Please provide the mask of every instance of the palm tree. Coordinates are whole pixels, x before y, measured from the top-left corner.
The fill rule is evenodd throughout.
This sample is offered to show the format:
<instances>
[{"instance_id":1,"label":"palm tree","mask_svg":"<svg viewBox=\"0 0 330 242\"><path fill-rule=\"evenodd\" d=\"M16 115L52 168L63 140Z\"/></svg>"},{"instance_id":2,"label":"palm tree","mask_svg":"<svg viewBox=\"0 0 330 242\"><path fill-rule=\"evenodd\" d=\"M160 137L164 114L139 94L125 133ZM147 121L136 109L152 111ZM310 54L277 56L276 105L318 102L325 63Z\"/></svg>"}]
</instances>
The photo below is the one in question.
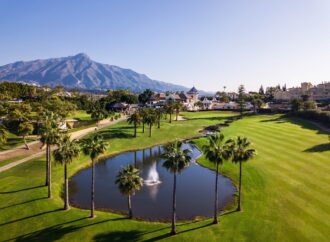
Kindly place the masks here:
<instances>
[{"instance_id":1,"label":"palm tree","mask_svg":"<svg viewBox=\"0 0 330 242\"><path fill-rule=\"evenodd\" d=\"M156 123L156 120L157 118L154 110L150 109L149 109L145 118L145 123L149 125L149 137L151 137L152 126Z\"/></svg>"},{"instance_id":2,"label":"palm tree","mask_svg":"<svg viewBox=\"0 0 330 242\"><path fill-rule=\"evenodd\" d=\"M161 119L163 115L163 109L161 108L157 108L156 110L155 108L155 113L157 121L157 127L160 128L160 125Z\"/></svg>"},{"instance_id":3,"label":"palm tree","mask_svg":"<svg viewBox=\"0 0 330 242\"><path fill-rule=\"evenodd\" d=\"M173 106L174 109L176 114L176 121L178 121L178 116L180 112L183 107L182 103L180 101L176 101Z\"/></svg>"},{"instance_id":4,"label":"palm tree","mask_svg":"<svg viewBox=\"0 0 330 242\"><path fill-rule=\"evenodd\" d=\"M225 138L223 134L219 132L217 132L212 135L208 137L208 144L204 146L203 145L203 150L207 159L216 165L216 170L215 191L214 212L214 218L213 223L216 224L218 223L218 181L219 165L223 164L223 160L224 161L230 158L232 147L231 149L232 140L225 140Z\"/></svg>"},{"instance_id":5,"label":"palm tree","mask_svg":"<svg viewBox=\"0 0 330 242\"><path fill-rule=\"evenodd\" d=\"M246 162L254 156L256 152L255 149L248 149L251 144L249 140L245 137L240 137L239 135L236 140L233 149L233 156L232 161L235 163L239 163L239 189L238 204L237 211L241 211L241 192L242 174L242 162Z\"/></svg>"},{"instance_id":6,"label":"palm tree","mask_svg":"<svg viewBox=\"0 0 330 242\"><path fill-rule=\"evenodd\" d=\"M132 115L131 114L129 118L128 116L127 122L130 124L134 124L134 137L137 137L137 127L140 123L141 122L141 118L139 112L135 111Z\"/></svg>"},{"instance_id":7,"label":"palm tree","mask_svg":"<svg viewBox=\"0 0 330 242\"><path fill-rule=\"evenodd\" d=\"M186 167L188 167L191 161L191 150L189 149L182 149L182 142L180 141L175 141L164 146L164 153L162 156L165 160L163 164L163 168L164 167L172 173L173 173L173 186L172 209L172 224L171 235L175 235L176 233L176 177L177 173L181 173Z\"/></svg>"},{"instance_id":8,"label":"palm tree","mask_svg":"<svg viewBox=\"0 0 330 242\"><path fill-rule=\"evenodd\" d=\"M7 130L6 129L3 125L0 125L0 144L3 144L7 142L8 134Z\"/></svg>"},{"instance_id":9,"label":"palm tree","mask_svg":"<svg viewBox=\"0 0 330 242\"><path fill-rule=\"evenodd\" d=\"M71 141L70 142L70 137L67 135L63 135L59 143L59 148L53 152L54 157L55 161L56 162L62 165L64 165L64 184L65 190L64 205L64 209L67 210L70 208L69 202L68 181L67 169L67 165L71 163L73 159L79 155L80 148L75 140Z\"/></svg>"},{"instance_id":10,"label":"palm tree","mask_svg":"<svg viewBox=\"0 0 330 242\"><path fill-rule=\"evenodd\" d=\"M144 134L144 130L145 122L147 121L145 121L147 114L147 110L146 108L142 108L139 110L139 114L141 118L142 124L142 131Z\"/></svg>"},{"instance_id":11,"label":"palm tree","mask_svg":"<svg viewBox=\"0 0 330 242\"><path fill-rule=\"evenodd\" d=\"M129 165L125 167L118 173L117 178L115 182L118 186L119 189L121 193L128 196L128 208L129 212L128 213L128 217L131 219L133 217L131 201L131 196L142 187L143 183L143 179L139 176L139 169L135 168L133 165Z\"/></svg>"},{"instance_id":12,"label":"palm tree","mask_svg":"<svg viewBox=\"0 0 330 242\"><path fill-rule=\"evenodd\" d=\"M167 112L170 116L169 119L169 123L173 122L172 121L172 115L174 110L174 106L172 101L167 101L165 105L164 106L164 107L166 111L166 114Z\"/></svg>"},{"instance_id":13,"label":"palm tree","mask_svg":"<svg viewBox=\"0 0 330 242\"><path fill-rule=\"evenodd\" d=\"M97 158L100 154L104 153L107 147L107 143L98 135L96 135L92 137L81 141L82 149L85 155L89 155L91 159L92 163L92 174L91 195L91 218L94 218L95 216L94 212L95 208L95 200L94 202L95 194L95 163L97 159Z\"/></svg>"},{"instance_id":14,"label":"palm tree","mask_svg":"<svg viewBox=\"0 0 330 242\"><path fill-rule=\"evenodd\" d=\"M41 139L40 139L43 144L43 146L46 145L46 186L48 186L48 198L52 198L51 181L51 146L57 144L59 144L58 143L60 139L60 131L58 125L59 121L59 117L55 114L52 112L47 112L42 123L41 132Z\"/></svg>"},{"instance_id":15,"label":"palm tree","mask_svg":"<svg viewBox=\"0 0 330 242\"><path fill-rule=\"evenodd\" d=\"M26 141L26 136L32 133L32 132L34 128L31 122L27 120L26 120L22 122L21 122L18 127L18 133L21 137L22 136L26 149L28 150L30 149Z\"/></svg>"}]
</instances>

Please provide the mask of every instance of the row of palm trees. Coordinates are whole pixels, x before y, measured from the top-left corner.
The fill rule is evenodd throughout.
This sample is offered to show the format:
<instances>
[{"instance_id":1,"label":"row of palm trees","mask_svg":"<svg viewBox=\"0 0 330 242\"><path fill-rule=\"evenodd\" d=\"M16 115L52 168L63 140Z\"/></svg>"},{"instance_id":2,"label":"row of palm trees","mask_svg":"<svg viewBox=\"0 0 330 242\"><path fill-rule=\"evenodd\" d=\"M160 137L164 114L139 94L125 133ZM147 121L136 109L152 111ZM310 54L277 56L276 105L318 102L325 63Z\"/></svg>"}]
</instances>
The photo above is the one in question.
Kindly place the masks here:
<instances>
[{"instance_id":1,"label":"row of palm trees","mask_svg":"<svg viewBox=\"0 0 330 242\"><path fill-rule=\"evenodd\" d=\"M250 148L251 142L245 137L238 137L235 139L226 139L222 133L217 132L208 137L207 144L203 146L203 150L207 159L216 165L215 191L214 212L213 224L218 224L218 183L219 165L222 165L224 161L231 161L239 164L239 178L238 201L237 211L241 211L241 195L242 173L242 163L247 161L253 157L256 151ZM170 234L172 235L176 234L176 176L180 173L187 167L188 167L191 160L191 150L187 149L182 150L182 142L176 141L165 146L163 156L165 159L163 166L173 174L173 185L172 208L172 228Z\"/></svg>"},{"instance_id":2,"label":"row of palm trees","mask_svg":"<svg viewBox=\"0 0 330 242\"><path fill-rule=\"evenodd\" d=\"M95 218L95 202L94 198L95 190L95 163L100 154L104 153L107 147L107 143L98 135L94 135L93 137L81 140L80 142L76 140L70 140L69 135L60 131L58 125L60 118L52 112L47 112L43 119L41 131L41 141L46 148L46 181L45 185L48 186L48 198L52 198L51 179L51 156L52 158L51 149L53 145L58 147L53 151L53 155L55 162L64 166L64 209L67 210L70 208L69 202L68 179L68 171L67 167L79 154L81 150L91 158L92 165L91 198L91 217Z\"/></svg>"},{"instance_id":3,"label":"row of palm trees","mask_svg":"<svg viewBox=\"0 0 330 242\"><path fill-rule=\"evenodd\" d=\"M167 119L167 115L169 115L169 123L173 122L172 121L172 116L175 112L176 116L176 122L178 119L179 114L183 107L182 103L178 101L174 102L170 101L167 101L163 107L155 108L149 108L143 107L136 111L128 117L127 121L129 124L133 124L134 128L134 137L137 137L137 129L140 124L142 124L142 131L144 134L145 130L145 125L148 125L149 129L149 137L151 137L152 133L152 127L157 124L157 128L160 128L161 120L163 118Z\"/></svg>"}]
</instances>

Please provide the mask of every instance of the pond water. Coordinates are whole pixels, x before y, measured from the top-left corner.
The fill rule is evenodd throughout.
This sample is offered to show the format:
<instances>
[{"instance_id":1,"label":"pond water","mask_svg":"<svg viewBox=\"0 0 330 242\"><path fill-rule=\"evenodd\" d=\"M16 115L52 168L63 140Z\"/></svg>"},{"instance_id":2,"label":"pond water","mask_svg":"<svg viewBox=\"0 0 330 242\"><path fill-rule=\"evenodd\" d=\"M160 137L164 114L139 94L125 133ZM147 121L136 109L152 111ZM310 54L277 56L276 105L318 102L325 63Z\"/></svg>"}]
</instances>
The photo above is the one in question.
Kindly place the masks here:
<instances>
[{"instance_id":1,"label":"pond water","mask_svg":"<svg viewBox=\"0 0 330 242\"><path fill-rule=\"evenodd\" d=\"M160 156L162 152L162 146L158 146L148 149L123 153L109 158L103 161L98 162L95 167L95 203L96 209L123 212L127 212L127 197L121 194L115 184L115 178L119 170L124 166L128 164L134 164L141 170L141 176L144 180L144 186L132 198L132 205L134 217L152 221L169 221L171 217L173 176L169 171L162 167L164 161ZM180 220L188 220L196 218L197 216L208 217L212 217L213 213L215 176L214 172L199 165L194 161L182 173L177 176L177 218ZM70 200L72 204L79 207L88 209L90 205L91 173L91 168L88 168L78 173L70 179ZM221 209L228 205L233 199L233 195L236 190L232 183L229 179L219 175L219 208ZM190 148L194 159L200 156L201 152L193 144L184 144L184 148Z\"/></svg>"}]
</instances>

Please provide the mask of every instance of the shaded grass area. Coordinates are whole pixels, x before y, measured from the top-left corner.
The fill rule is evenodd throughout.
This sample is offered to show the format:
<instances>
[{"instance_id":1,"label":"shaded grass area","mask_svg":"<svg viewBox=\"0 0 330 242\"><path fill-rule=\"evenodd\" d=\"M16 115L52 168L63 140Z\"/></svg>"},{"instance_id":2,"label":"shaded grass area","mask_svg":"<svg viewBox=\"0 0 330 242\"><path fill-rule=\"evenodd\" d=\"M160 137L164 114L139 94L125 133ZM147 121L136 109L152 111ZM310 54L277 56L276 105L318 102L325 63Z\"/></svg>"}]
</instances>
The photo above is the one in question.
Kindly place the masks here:
<instances>
[{"instance_id":1,"label":"shaded grass area","mask_svg":"<svg viewBox=\"0 0 330 242\"><path fill-rule=\"evenodd\" d=\"M3 151L15 148L16 147L20 146L24 144L22 137L20 137L12 133L8 133L7 143L0 145L0 151ZM36 138L32 138L28 137L30 138L26 138L27 142L31 142L36 140Z\"/></svg>"},{"instance_id":2,"label":"shaded grass area","mask_svg":"<svg viewBox=\"0 0 330 242\"><path fill-rule=\"evenodd\" d=\"M250 138L258 152L258 156L243 166L243 212L227 212L221 215L219 225L210 225L211 219L178 224L178 235L171 237L167 236L170 229L169 224L129 220L120 215L98 211L96 219L88 219L89 211L73 208L69 211L62 211L63 202L61 198L63 173L63 166L53 166L53 182L54 197L51 201L46 198L48 188L44 187L45 160L41 158L28 162L0 174L0 240L37 241L145 241L169 240L174 241L243 241L247 240L260 241L327 241L329 234L330 209L329 186L329 151L317 152L305 152L306 149L328 142L328 137L313 129L303 128L299 125L289 122L277 123L273 121L261 122L275 117L273 116L254 116L233 122L230 127L223 129L226 136L244 135ZM210 118L190 115L190 120L174 122L171 125L163 121L161 129L153 128L153 137L148 138L148 133L142 134L140 128L137 139L132 139L133 128L122 122L100 131L110 139L109 154L132 149L140 149L159 144L177 138L186 138L199 135L198 130L206 126L215 124L224 119L221 113L215 114L210 112ZM228 162L222 168L222 172L236 183L238 176L238 167ZM70 175L89 165L87 157L82 156L69 166ZM199 162L205 166L214 167L201 156ZM204 145L205 139L196 141L198 146ZM212 193L209 199L213 199Z\"/></svg>"}]
</instances>

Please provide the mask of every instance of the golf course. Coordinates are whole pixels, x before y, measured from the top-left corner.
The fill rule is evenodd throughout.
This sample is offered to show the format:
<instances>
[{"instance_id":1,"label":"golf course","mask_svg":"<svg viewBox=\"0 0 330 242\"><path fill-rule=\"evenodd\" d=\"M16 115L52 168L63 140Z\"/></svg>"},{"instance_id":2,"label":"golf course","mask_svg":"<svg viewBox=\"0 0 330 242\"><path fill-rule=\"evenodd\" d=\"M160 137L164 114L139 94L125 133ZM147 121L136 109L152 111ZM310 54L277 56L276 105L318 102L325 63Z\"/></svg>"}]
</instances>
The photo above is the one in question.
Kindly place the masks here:
<instances>
[{"instance_id":1,"label":"golf course","mask_svg":"<svg viewBox=\"0 0 330 242\"><path fill-rule=\"evenodd\" d=\"M226 138L233 138L240 135L248 138L257 154L254 158L243 164L242 187L242 211L237 213L235 203L219 215L219 224L213 226L211 218L201 218L191 221L177 222L177 235L169 236L170 223L152 222L128 219L125 215L96 210L96 218L89 219L90 211L73 207L68 211L63 211L63 165L52 164L52 178L53 198L48 199L45 183L45 156L24 163L0 173L0 241L136 241L207 241L234 241L271 241L328 241L330 236L330 146L329 133L310 122L277 114L277 115L250 115L234 121L229 126L220 129ZM200 138L192 141L201 149L207 140L200 131L209 126L223 123L229 118L239 114L232 112L205 111L207 112L182 112L183 120L169 122L163 118L159 130L155 125L152 129L152 136L148 138L148 126L144 134L139 126L136 139L133 136L134 128L126 120L97 131L109 144L104 157L127 151L142 149L180 139ZM82 154L68 166L69 177L91 165L90 158ZM219 168L223 175L230 178L236 187L238 183L239 166L228 161ZM197 162L206 168L215 169L214 165L202 155ZM204 199L213 200L214 193ZM180 173L176 185L180 187ZM177 197L185 195L178 193ZM168 201L170 207L171 196Z\"/></svg>"}]
</instances>

